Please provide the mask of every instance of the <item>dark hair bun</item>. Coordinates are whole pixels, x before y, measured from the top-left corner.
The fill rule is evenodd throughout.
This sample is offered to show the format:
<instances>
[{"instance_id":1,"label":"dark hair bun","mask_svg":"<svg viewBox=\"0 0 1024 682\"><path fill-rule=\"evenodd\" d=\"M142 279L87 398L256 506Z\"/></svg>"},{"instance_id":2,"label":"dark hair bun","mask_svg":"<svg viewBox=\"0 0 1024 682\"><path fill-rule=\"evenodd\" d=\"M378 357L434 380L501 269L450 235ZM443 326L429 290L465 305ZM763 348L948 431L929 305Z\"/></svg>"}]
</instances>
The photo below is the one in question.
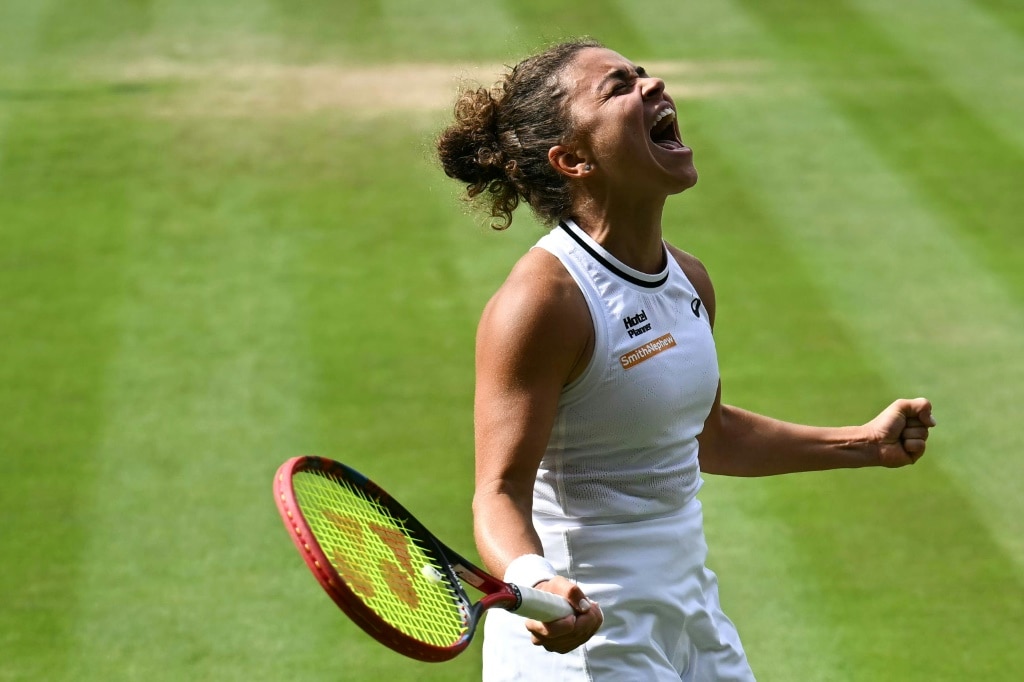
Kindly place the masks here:
<instances>
[{"instance_id":1,"label":"dark hair bun","mask_svg":"<svg viewBox=\"0 0 1024 682\"><path fill-rule=\"evenodd\" d=\"M493 210L491 215L502 219L504 224L494 227L506 227L511 221L511 211L518 203L518 194L508 172L515 167L502 149L497 123L500 104L500 91L492 91L485 88L478 88L462 92L455 105L455 120L440 136L437 143L438 155L445 173L450 177L466 183L469 199L486 192L490 193L497 209L500 202L501 210Z\"/></svg>"},{"instance_id":2,"label":"dark hair bun","mask_svg":"<svg viewBox=\"0 0 1024 682\"><path fill-rule=\"evenodd\" d=\"M494 167L499 154L496 123L498 103L490 91L483 88L463 92L455 104L455 122L442 133L438 143L439 154L445 173L450 177L472 184L496 179L500 176Z\"/></svg>"},{"instance_id":3,"label":"dark hair bun","mask_svg":"<svg viewBox=\"0 0 1024 682\"><path fill-rule=\"evenodd\" d=\"M558 76L581 49L601 46L594 41L578 40L556 45L539 54L524 60L510 70L493 89L480 88L464 90L459 96L454 107L454 120L440 135L435 146L445 174L465 183L469 200L485 194L496 229L503 229L511 223L513 212L521 201L526 201L542 221L552 224L571 209L571 193L568 181L554 170L548 161L548 150L572 137L573 131L567 105L568 91Z\"/></svg>"}]
</instances>

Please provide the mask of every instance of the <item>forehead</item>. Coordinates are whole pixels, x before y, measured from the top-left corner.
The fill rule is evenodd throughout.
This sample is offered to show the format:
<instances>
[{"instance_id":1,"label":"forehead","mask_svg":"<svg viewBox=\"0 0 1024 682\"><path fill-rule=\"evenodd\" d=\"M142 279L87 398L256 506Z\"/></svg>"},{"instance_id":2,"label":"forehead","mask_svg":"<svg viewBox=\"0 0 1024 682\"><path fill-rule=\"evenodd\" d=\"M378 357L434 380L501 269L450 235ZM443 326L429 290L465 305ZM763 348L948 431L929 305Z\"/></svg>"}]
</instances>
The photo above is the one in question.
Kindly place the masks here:
<instances>
[{"instance_id":1,"label":"forehead","mask_svg":"<svg viewBox=\"0 0 1024 682\"><path fill-rule=\"evenodd\" d=\"M610 74L618 71L635 72L636 66L622 55L612 50L605 48L586 48L580 51L568 73L570 82L579 89L592 89Z\"/></svg>"}]
</instances>

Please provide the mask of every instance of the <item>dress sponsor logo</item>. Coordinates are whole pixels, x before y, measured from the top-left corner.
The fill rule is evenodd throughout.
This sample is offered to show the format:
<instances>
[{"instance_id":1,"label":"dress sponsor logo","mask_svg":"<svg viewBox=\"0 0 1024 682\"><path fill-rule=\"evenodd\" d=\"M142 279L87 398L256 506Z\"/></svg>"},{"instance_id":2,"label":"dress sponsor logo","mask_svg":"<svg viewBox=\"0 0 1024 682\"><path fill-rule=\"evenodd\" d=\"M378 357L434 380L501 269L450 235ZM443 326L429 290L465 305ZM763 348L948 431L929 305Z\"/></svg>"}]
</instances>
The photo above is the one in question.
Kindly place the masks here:
<instances>
[{"instance_id":1,"label":"dress sponsor logo","mask_svg":"<svg viewBox=\"0 0 1024 682\"><path fill-rule=\"evenodd\" d=\"M630 338L634 338L642 334L651 330L651 323L644 324L648 319L646 312L642 309L639 313L633 316L624 318L623 322Z\"/></svg>"},{"instance_id":2,"label":"dress sponsor logo","mask_svg":"<svg viewBox=\"0 0 1024 682\"><path fill-rule=\"evenodd\" d=\"M663 352L676 345L674 337L670 334L666 334L651 341L620 356L620 363L625 371Z\"/></svg>"}]
</instances>

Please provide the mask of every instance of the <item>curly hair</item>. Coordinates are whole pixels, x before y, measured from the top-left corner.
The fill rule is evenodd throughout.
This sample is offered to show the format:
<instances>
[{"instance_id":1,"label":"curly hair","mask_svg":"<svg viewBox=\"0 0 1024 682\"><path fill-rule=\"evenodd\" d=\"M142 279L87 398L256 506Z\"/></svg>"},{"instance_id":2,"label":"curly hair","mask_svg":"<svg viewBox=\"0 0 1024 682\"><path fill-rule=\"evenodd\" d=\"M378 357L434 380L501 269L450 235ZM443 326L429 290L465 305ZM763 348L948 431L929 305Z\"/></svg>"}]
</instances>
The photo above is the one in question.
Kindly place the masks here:
<instances>
[{"instance_id":1,"label":"curly hair","mask_svg":"<svg viewBox=\"0 0 1024 682\"><path fill-rule=\"evenodd\" d=\"M571 205L569 181L551 167L547 154L551 147L572 141L574 131L568 108L567 90L560 75L582 49L603 46L591 39L578 39L558 44L517 64L492 88L469 89L460 93L454 108L454 122L443 131L437 141L437 153L446 175L466 183L467 197L471 200L486 194L494 229L501 230L511 225L513 212L521 200L527 203L541 222L551 224L567 214Z\"/></svg>"}]
</instances>

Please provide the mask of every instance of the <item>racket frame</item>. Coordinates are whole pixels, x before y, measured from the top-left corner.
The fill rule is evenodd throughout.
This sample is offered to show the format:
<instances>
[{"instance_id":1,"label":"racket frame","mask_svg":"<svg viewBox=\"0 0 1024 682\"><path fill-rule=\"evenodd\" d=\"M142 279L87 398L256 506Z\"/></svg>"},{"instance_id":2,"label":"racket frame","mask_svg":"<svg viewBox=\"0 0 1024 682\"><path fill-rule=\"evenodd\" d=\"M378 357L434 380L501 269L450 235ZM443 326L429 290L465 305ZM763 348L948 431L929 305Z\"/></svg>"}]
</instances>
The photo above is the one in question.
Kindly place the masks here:
<instances>
[{"instance_id":1,"label":"racket frame","mask_svg":"<svg viewBox=\"0 0 1024 682\"><path fill-rule=\"evenodd\" d=\"M274 479L274 497L286 529L310 571L338 607L365 632L393 650L408 657L427 662L445 661L455 657L467 647L484 612L492 607L514 611L522 604L523 596L518 586L499 580L446 546L419 522L409 511L375 483L359 472L339 462L318 456L302 456L289 459L279 467ZM447 573L446 580L463 602L466 630L457 641L448 646L440 646L421 641L400 631L374 612L343 580L317 541L297 501L292 479L295 474L304 471L312 471L339 478L360 489L382 506L386 508L414 534L421 548L437 560L436 564ZM473 603L465 592L463 582L484 594L479 601Z\"/></svg>"}]
</instances>

